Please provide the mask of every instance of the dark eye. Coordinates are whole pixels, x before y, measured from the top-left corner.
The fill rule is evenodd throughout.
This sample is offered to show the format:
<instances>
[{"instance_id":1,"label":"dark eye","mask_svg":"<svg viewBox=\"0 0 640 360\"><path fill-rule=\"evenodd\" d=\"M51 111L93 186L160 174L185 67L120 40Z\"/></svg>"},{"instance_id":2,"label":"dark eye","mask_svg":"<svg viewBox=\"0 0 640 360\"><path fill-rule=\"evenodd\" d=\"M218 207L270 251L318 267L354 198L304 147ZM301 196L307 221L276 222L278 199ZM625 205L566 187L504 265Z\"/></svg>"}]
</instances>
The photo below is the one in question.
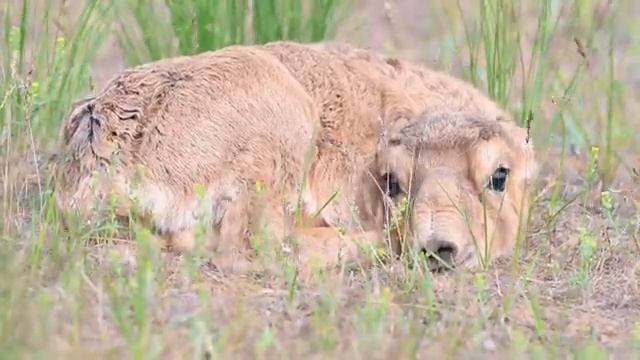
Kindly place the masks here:
<instances>
[{"instance_id":1,"label":"dark eye","mask_svg":"<svg viewBox=\"0 0 640 360\"><path fill-rule=\"evenodd\" d=\"M402 190L397 178L392 174L390 173L386 173L388 174L383 175L384 187L383 189L388 196L392 198L394 198L398 196L398 195L402 193Z\"/></svg>"},{"instance_id":2,"label":"dark eye","mask_svg":"<svg viewBox=\"0 0 640 360\"><path fill-rule=\"evenodd\" d=\"M497 168L494 173L490 176L488 187L492 190L498 192L502 192L505 190L506 182L510 169L501 166L501 167Z\"/></svg>"}]
</instances>

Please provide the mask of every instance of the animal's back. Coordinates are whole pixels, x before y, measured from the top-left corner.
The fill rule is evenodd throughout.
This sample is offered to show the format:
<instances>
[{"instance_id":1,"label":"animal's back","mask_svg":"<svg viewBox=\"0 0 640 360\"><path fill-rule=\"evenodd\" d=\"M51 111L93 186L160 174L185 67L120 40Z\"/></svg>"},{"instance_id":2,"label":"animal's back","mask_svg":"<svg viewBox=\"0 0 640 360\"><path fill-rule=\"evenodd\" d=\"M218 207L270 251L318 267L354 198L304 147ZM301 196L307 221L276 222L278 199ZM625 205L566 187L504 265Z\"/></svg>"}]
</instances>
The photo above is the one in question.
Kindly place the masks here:
<instances>
[{"instance_id":1,"label":"animal's back","mask_svg":"<svg viewBox=\"0 0 640 360\"><path fill-rule=\"evenodd\" d=\"M148 102L140 109L137 134L142 140L135 152L140 160L150 166L152 162L163 163L163 169L172 170L169 174L160 172L153 175L159 179L185 186L195 181L210 182L217 172L221 171L219 164L223 163L235 166L238 172L249 171L266 157L278 154L272 146L280 146L282 141L293 140L310 141L309 124L302 121L310 116L311 106L305 94L280 66L267 55L256 49L236 47L200 55L190 59L183 58L135 70L140 77L125 72L120 78L125 81L115 80L102 97L101 106L121 109L126 112L126 106L135 105L143 99ZM126 93L128 89L137 89L140 93ZM237 159L250 152L242 162ZM125 117L133 115L128 111Z\"/></svg>"},{"instance_id":2,"label":"animal's back","mask_svg":"<svg viewBox=\"0 0 640 360\"><path fill-rule=\"evenodd\" d=\"M121 177L120 193L137 171L142 170L140 198L143 208L163 215L155 217L158 222L169 223L169 229L182 226L194 220L174 221L181 209L186 217L193 218L196 184L200 185L219 198L231 197L250 182L260 181L270 188L289 188L302 177L303 159L311 141L315 115L312 100L283 66L271 55L253 47L232 47L191 57L181 57L148 64L126 70L111 80L103 92L83 104L82 116L70 117L65 126L66 151L71 152L67 169L76 168L63 174L69 193L80 191L89 173L112 164Z\"/></svg>"},{"instance_id":3,"label":"animal's back","mask_svg":"<svg viewBox=\"0 0 640 360\"><path fill-rule=\"evenodd\" d=\"M450 75L415 64L384 56L375 52L340 43L303 44L290 42L274 42L265 45L264 49L278 58L310 95L318 106L321 135L318 144L319 156L329 159L339 159L347 163L365 159L348 158L349 154L371 154L382 130L394 122L396 116L410 116L417 113L444 111L467 111L485 115L490 118L510 117L485 95L469 84ZM353 170L347 164L337 170Z\"/></svg>"},{"instance_id":4,"label":"animal's back","mask_svg":"<svg viewBox=\"0 0 640 360\"><path fill-rule=\"evenodd\" d=\"M450 112L467 111L483 115L489 118L509 117L493 101L469 84L444 73L346 44L335 43L302 44L290 42L274 42L263 47L278 58L318 104L320 129L316 157L309 180L315 197L314 202L321 205L336 194L335 200L322 211L326 222L333 223L344 222L354 218L349 203L349 194L344 194L344 190L360 180L364 168L371 160L382 132L399 118L427 112Z\"/></svg>"}]
</instances>

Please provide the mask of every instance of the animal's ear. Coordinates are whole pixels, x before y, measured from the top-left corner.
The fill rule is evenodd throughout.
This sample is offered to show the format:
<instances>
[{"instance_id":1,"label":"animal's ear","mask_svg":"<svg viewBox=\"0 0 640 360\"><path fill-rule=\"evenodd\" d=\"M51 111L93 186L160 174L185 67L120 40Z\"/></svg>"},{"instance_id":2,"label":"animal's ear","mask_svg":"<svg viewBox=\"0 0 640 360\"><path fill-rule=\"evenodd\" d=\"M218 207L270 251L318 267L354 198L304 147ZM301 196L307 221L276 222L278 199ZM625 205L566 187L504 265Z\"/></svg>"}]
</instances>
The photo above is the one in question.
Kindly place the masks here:
<instances>
[{"instance_id":1,"label":"animal's ear","mask_svg":"<svg viewBox=\"0 0 640 360\"><path fill-rule=\"evenodd\" d=\"M410 120L409 116L405 114L395 114L388 123L388 125L383 130L380 136L378 144L378 151L386 149L393 146L397 146L402 144L405 137L401 133L402 129L403 129L409 124Z\"/></svg>"}]
</instances>

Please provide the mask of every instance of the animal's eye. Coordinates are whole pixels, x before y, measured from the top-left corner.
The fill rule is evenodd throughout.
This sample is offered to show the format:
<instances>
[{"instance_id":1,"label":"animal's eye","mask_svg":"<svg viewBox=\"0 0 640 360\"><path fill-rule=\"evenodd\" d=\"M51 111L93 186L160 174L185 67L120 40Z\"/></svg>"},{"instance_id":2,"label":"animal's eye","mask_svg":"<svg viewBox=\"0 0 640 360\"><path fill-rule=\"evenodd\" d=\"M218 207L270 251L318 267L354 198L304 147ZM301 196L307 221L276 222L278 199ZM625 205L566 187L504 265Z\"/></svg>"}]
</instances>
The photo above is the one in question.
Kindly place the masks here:
<instances>
[{"instance_id":1,"label":"animal's eye","mask_svg":"<svg viewBox=\"0 0 640 360\"><path fill-rule=\"evenodd\" d=\"M502 166L499 166L495 171L490 177L488 187L492 190L498 192L502 192L505 190L506 182L508 175L510 171L509 169Z\"/></svg>"},{"instance_id":2,"label":"animal's eye","mask_svg":"<svg viewBox=\"0 0 640 360\"><path fill-rule=\"evenodd\" d=\"M391 173L386 173L388 174L383 175L384 184L384 188L383 189L388 196L392 198L394 198L398 196L398 195L402 193L402 190L397 178Z\"/></svg>"}]
</instances>

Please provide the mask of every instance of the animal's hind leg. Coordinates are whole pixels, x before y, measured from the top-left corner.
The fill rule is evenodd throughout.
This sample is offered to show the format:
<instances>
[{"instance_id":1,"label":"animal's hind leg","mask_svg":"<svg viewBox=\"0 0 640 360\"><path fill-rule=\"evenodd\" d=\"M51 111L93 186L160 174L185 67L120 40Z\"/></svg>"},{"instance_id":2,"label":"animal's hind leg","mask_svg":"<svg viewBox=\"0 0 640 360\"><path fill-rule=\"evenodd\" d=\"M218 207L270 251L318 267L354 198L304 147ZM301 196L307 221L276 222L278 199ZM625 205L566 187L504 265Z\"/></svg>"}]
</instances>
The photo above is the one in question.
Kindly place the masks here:
<instances>
[{"instance_id":1,"label":"animal's hind leg","mask_svg":"<svg viewBox=\"0 0 640 360\"><path fill-rule=\"evenodd\" d=\"M245 273L254 269L250 260L251 250L249 239L251 231L252 198L245 181L234 179L229 186L222 186L223 192L211 202L211 217L204 224L200 224L167 234L171 246L180 252L204 251L204 255L211 258L212 262L221 270L226 273ZM199 229L204 230L204 234L199 233ZM198 228L202 225L206 227Z\"/></svg>"},{"instance_id":2,"label":"animal's hind leg","mask_svg":"<svg viewBox=\"0 0 640 360\"><path fill-rule=\"evenodd\" d=\"M216 247L216 262L222 269L241 273L260 269L255 258L262 251L269 251L268 243L272 241L279 245L285 233L286 223L282 209L264 200L273 198L274 194L258 194L247 189L232 200L227 202L224 207L223 214L218 224L214 229ZM252 235L258 243L251 243Z\"/></svg>"},{"instance_id":3,"label":"animal's hind leg","mask_svg":"<svg viewBox=\"0 0 640 360\"><path fill-rule=\"evenodd\" d=\"M195 249L196 241L195 236L192 229L188 229L186 230L178 231L174 232L167 236L163 237L163 239L167 237L169 242L171 246L180 252L191 252Z\"/></svg>"},{"instance_id":4,"label":"animal's hind leg","mask_svg":"<svg viewBox=\"0 0 640 360\"><path fill-rule=\"evenodd\" d=\"M212 244L215 249L214 263L224 272L237 272L242 273L250 271L252 268L249 258L250 247L249 242L249 202L245 193L238 197L228 201L224 209L221 209L224 213L220 219L219 223L214 226Z\"/></svg>"}]
</instances>

